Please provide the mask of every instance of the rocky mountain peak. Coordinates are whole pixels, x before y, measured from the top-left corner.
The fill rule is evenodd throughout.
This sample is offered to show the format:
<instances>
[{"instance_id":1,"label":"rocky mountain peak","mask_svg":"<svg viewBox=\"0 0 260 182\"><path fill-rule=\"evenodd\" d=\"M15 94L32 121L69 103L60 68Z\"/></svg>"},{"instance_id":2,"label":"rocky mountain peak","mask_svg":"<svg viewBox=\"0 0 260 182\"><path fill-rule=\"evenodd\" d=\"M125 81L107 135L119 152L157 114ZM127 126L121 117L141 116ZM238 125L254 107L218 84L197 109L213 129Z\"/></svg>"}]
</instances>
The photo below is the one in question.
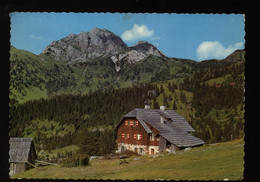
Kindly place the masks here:
<instances>
[{"instance_id":1,"label":"rocky mountain peak","mask_svg":"<svg viewBox=\"0 0 260 182\"><path fill-rule=\"evenodd\" d=\"M137 44L131 47L132 50L136 50L141 52L147 55L154 55L160 57L164 57L165 55L161 52L153 45L146 41L139 41Z\"/></svg>"},{"instance_id":2,"label":"rocky mountain peak","mask_svg":"<svg viewBox=\"0 0 260 182\"><path fill-rule=\"evenodd\" d=\"M52 42L51 44L44 49L43 53L48 54L53 57L57 60L76 61L85 62L102 56L106 56L113 55L129 50L128 46L124 43L120 37L109 31L105 29L94 28L89 32L82 32L78 35L72 34L60 40Z\"/></svg>"},{"instance_id":3,"label":"rocky mountain peak","mask_svg":"<svg viewBox=\"0 0 260 182\"><path fill-rule=\"evenodd\" d=\"M161 57L165 56L155 46L145 41L140 41L135 45L131 47L128 47L119 36L106 29L94 28L89 32L82 32L78 34L71 34L64 38L53 42L48 46L44 49L43 53L47 54L56 60L70 61L81 62L86 62L92 60L96 58L105 57L110 57L115 64L119 61L121 66L125 64L133 64L145 58L150 55Z\"/></svg>"},{"instance_id":4,"label":"rocky mountain peak","mask_svg":"<svg viewBox=\"0 0 260 182\"><path fill-rule=\"evenodd\" d=\"M103 34L101 33L105 34L104 33L110 34L114 34L113 33L106 29L103 29L95 27L96 28L90 29L92 30L88 33L95 34Z\"/></svg>"}]
</instances>

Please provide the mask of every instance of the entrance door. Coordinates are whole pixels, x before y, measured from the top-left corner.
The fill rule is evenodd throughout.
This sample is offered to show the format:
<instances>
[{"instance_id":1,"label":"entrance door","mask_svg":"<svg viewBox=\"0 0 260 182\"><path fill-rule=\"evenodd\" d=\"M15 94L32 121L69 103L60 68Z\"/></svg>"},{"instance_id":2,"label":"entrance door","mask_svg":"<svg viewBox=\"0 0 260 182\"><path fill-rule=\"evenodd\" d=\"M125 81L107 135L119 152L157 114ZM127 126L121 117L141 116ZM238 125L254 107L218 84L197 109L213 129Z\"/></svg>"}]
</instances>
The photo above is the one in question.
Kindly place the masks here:
<instances>
[{"instance_id":1,"label":"entrance door","mask_svg":"<svg viewBox=\"0 0 260 182\"><path fill-rule=\"evenodd\" d=\"M151 154L154 154L154 149L151 149Z\"/></svg>"},{"instance_id":2,"label":"entrance door","mask_svg":"<svg viewBox=\"0 0 260 182\"><path fill-rule=\"evenodd\" d=\"M124 152L125 151L125 147L123 146L121 146L121 152Z\"/></svg>"},{"instance_id":3,"label":"entrance door","mask_svg":"<svg viewBox=\"0 0 260 182\"><path fill-rule=\"evenodd\" d=\"M135 153L138 153L138 148L133 149L135 150Z\"/></svg>"},{"instance_id":4,"label":"entrance door","mask_svg":"<svg viewBox=\"0 0 260 182\"><path fill-rule=\"evenodd\" d=\"M143 148L140 148L139 151L140 154L143 154Z\"/></svg>"}]
</instances>

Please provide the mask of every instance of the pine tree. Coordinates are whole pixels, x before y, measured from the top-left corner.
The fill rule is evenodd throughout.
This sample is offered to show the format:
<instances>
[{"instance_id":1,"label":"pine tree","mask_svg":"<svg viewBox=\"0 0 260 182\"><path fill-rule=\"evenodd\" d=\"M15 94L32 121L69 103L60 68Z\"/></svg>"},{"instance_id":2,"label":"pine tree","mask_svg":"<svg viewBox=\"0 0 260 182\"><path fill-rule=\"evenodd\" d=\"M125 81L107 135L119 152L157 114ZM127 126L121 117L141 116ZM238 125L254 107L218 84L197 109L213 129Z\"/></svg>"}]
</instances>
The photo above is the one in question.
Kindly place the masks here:
<instances>
[{"instance_id":1,"label":"pine tree","mask_svg":"<svg viewBox=\"0 0 260 182\"><path fill-rule=\"evenodd\" d=\"M180 96L181 102L185 104L187 103L186 96L183 91L181 91Z\"/></svg>"},{"instance_id":2,"label":"pine tree","mask_svg":"<svg viewBox=\"0 0 260 182\"><path fill-rule=\"evenodd\" d=\"M164 93L163 85L161 83L160 88L160 92L161 94Z\"/></svg>"},{"instance_id":3,"label":"pine tree","mask_svg":"<svg viewBox=\"0 0 260 182\"><path fill-rule=\"evenodd\" d=\"M153 104L153 108L155 109L159 109L159 107L160 109L159 104L156 100L157 99L154 99Z\"/></svg>"},{"instance_id":4,"label":"pine tree","mask_svg":"<svg viewBox=\"0 0 260 182\"><path fill-rule=\"evenodd\" d=\"M174 100L173 106L173 110L177 110L177 106L175 101Z\"/></svg>"}]
</instances>

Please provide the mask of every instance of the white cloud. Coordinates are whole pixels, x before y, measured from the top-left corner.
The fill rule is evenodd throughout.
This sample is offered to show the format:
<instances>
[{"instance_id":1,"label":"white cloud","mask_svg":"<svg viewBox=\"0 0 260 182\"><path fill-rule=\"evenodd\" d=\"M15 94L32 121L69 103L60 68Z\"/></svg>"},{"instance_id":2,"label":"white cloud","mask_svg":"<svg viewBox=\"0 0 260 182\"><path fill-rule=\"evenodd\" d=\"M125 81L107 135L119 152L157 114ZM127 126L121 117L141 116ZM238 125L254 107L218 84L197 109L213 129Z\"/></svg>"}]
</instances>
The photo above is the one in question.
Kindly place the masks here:
<instances>
[{"instance_id":1,"label":"white cloud","mask_svg":"<svg viewBox=\"0 0 260 182\"><path fill-rule=\"evenodd\" d=\"M222 59L234 52L234 51L238 49L242 49L243 47L243 43L241 42L236 43L235 45L231 45L225 48L220 42L216 41L203 41L198 47L196 53L197 51L197 56L199 60L212 59Z\"/></svg>"},{"instance_id":2,"label":"white cloud","mask_svg":"<svg viewBox=\"0 0 260 182\"><path fill-rule=\"evenodd\" d=\"M42 38L40 36L36 36L32 34L28 36L30 37L30 38L38 40Z\"/></svg>"},{"instance_id":3,"label":"white cloud","mask_svg":"<svg viewBox=\"0 0 260 182\"><path fill-rule=\"evenodd\" d=\"M153 30L149 30L147 26L145 25L140 25L140 26L136 24L134 24L132 28L132 29L125 31L121 36L124 41L130 41L137 40L143 38L152 38L159 39L159 37L153 37L154 32Z\"/></svg>"}]
</instances>

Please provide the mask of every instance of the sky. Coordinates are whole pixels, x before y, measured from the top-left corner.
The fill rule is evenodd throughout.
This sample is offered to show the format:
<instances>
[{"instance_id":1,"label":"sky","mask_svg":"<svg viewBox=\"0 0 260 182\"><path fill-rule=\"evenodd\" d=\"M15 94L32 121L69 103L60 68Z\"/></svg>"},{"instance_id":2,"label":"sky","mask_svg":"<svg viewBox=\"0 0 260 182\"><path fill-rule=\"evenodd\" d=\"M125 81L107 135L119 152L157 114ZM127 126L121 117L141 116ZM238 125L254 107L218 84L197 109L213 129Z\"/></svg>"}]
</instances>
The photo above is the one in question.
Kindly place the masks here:
<instances>
[{"instance_id":1,"label":"sky","mask_svg":"<svg viewBox=\"0 0 260 182\"><path fill-rule=\"evenodd\" d=\"M128 46L136 45L138 41L147 41L155 46L168 57L172 57L190 59L197 61L209 59L222 59L238 49L244 49L245 37L244 27L244 16L241 14L159 14L155 14L107 13L23 13L15 12L10 14L11 20L11 37L10 41L12 46L19 49L27 50L36 54L40 54L52 41L59 40L71 34L78 34L81 32L88 32L95 27L108 29L115 34L121 37Z\"/></svg>"}]
</instances>

